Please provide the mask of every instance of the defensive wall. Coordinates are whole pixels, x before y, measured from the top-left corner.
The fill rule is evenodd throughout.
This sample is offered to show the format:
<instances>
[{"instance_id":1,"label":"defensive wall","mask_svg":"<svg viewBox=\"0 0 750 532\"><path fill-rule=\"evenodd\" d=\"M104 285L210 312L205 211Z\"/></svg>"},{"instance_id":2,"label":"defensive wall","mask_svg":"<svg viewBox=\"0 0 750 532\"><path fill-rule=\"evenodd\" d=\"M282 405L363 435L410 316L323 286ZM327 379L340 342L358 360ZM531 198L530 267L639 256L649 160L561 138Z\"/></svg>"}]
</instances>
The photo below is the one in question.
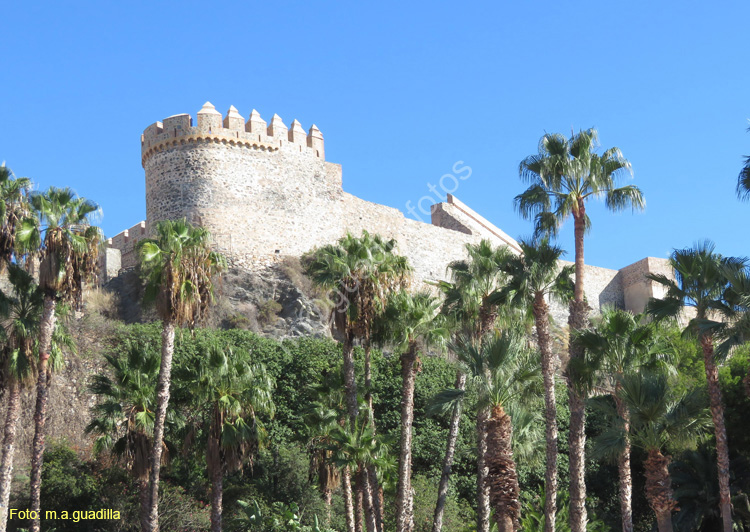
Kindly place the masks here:
<instances>
[{"instance_id":1,"label":"defensive wall","mask_svg":"<svg viewBox=\"0 0 750 532\"><path fill-rule=\"evenodd\" d=\"M150 125L141 136L142 158L146 181L146 220L109 239L102 266L105 279L137 264L135 246L159 220L184 218L207 228L211 232L215 248L226 255L235 267L261 270L284 256L298 256L315 247L334 242L348 231L358 235L363 230L397 240L400 252L408 257L414 269L415 282L445 278L447 263L466 257L465 244L488 239L495 245L504 245L519 253L520 249L515 240L449 193L445 201L432 206L430 224L406 218L400 210L363 200L345 192L342 186L342 169L340 165L326 161L323 135L314 124L306 131L296 119L289 128L277 114L267 124L254 109L246 120L232 105L224 117L208 101L197 114L196 123L189 114L176 115ZM652 282L644 276L648 273L670 273L666 259L646 258L620 270L586 266L586 292L589 303L595 310L607 304L640 312L649 296L659 295ZM568 309L553 308L556 320L564 322Z\"/></svg>"}]
</instances>

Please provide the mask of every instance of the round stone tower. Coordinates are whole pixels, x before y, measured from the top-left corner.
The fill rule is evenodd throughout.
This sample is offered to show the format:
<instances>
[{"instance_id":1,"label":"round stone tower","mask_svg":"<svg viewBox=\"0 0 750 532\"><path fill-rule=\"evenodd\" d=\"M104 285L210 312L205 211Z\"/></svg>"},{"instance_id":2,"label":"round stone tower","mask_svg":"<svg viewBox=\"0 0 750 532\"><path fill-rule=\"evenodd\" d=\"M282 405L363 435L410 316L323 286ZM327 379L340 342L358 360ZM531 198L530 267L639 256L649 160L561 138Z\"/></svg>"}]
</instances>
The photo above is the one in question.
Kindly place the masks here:
<instances>
[{"instance_id":1,"label":"round stone tower","mask_svg":"<svg viewBox=\"0 0 750 532\"><path fill-rule=\"evenodd\" d=\"M210 230L217 249L239 264L269 259L276 255L299 255L314 246L332 241L340 235L341 228L330 221L340 219L330 209L342 195L340 165L325 162L323 136L314 124L306 134L296 119L289 129L276 114L268 125L254 109L246 121L232 105L224 118L208 101L197 114L197 127L189 114L175 115L149 126L142 135L142 164L145 170L147 221L149 229L159 220L185 218Z\"/></svg>"}]
</instances>

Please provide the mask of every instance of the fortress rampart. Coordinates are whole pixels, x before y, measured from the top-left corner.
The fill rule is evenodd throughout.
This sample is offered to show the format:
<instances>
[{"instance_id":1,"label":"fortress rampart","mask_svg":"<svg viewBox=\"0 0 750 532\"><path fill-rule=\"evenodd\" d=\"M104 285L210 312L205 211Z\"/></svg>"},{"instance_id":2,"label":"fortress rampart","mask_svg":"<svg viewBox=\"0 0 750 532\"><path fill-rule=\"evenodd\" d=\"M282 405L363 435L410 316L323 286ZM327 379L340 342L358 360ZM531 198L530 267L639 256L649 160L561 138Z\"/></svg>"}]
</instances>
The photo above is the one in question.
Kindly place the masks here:
<instances>
[{"instance_id":1,"label":"fortress rampart","mask_svg":"<svg viewBox=\"0 0 750 532\"><path fill-rule=\"evenodd\" d=\"M249 269L262 269L283 256L300 256L314 247L334 242L348 231L358 235L363 229L397 240L400 252L408 257L414 268L416 282L445 278L448 262L466 257L465 244L488 239L495 245L504 245L519 253L520 249L515 240L450 194L440 203L433 205L430 224L407 218L397 209L369 202L343 191L341 166L325 160L323 135L314 124L306 133L296 119L289 129L277 114L267 124L254 109L246 120L233 105L223 117L208 101L197 114L197 126L188 114L172 116L149 126L141 136L142 162L145 171L147 220L111 238L104 268L108 275L118 267L130 268L136 265L135 243L146 236L157 221L184 217L207 228L211 232L215 248L226 255L234 266ZM655 289L644 275L650 271L668 272L665 259L646 258L619 271L587 266L586 275L587 298L594 309L608 303L638 311ZM553 309L557 320L564 320L568 309ZM118 266L115 249L121 254Z\"/></svg>"}]
</instances>

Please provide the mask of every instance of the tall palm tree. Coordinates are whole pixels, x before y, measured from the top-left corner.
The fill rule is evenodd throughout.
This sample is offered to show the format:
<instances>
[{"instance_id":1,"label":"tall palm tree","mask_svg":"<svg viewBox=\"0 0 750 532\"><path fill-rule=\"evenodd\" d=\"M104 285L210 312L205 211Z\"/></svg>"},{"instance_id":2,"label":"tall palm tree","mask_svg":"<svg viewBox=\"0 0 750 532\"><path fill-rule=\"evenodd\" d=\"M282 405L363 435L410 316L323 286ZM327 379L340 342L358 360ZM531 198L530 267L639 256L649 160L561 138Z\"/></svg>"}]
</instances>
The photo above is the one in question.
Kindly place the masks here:
<instances>
[{"instance_id":1,"label":"tall palm tree","mask_svg":"<svg viewBox=\"0 0 750 532\"><path fill-rule=\"evenodd\" d=\"M604 198L606 207L613 211L645 208L645 201L640 190L634 185L618 186L619 179L631 173L631 165L616 146L606 150L601 155L595 152L598 145L598 133L594 128L571 135L569 139L561 134L546 134L540 139L538 153L527 157L519 164L519 172L522 179L530 184L529 188L515 198L515 206L523 218L534 218L536 235L556 235L561 224L572 215L574 222L575 246L575 283L574 298L570 305L569 323L571 332L585 328L588 314L584 291L584 236L592 224L585 210L588 199ZM570 449L570 515L572 532L584 532L586 524L585 447L585 399L577 394L574 387L569 387L569 401L571 414L569 443ZM569 341L570 359L582 358L583 352L575 341Z\"/></svg>"},{"instance_id":2,"label":"tall palm tree","mask_svg":"<svg viewBox=\"0 0 750 532\"><path fill-rule=\"evenodd\" d=\"M160 360L158 351L147 344L134 342L126 345L124 355L105 354L104 358L107 363L107 371L93 376L89 388L90 393L98 397L100 401L90 409L92 417L84 432L96 436L94 451L98 454L106 451L121 459L138 484L141 510L140 525L143 532L148 531L149 497L149 454L152 443L156 397L156 385Z\"/></svg>"},{"instance_id":3,"label":"tall palm tree","mask_svg":"<svg viewBox=\"0 0 750 532\"><path fill-rule=\"evenodd\" d=\"M358 415L357 385L354 364L354 344L357 339L365 349L365 398L368 404L368 412L372 412L370 361L369 357L373 322L383 307L387 293L406 287L411 270L406 258L396 254L396 240L385 240L364 230L360 238L348 233L335 244L314 249L303 257L305 272L315 284L328 290L334 305L331 316L331 322L334 332L342 338L343 370L349 419L352 426ZM382 508L377 508L378 498L370 500L363 494L379 492L375 470L369 467L365 476L357 475L357 490L368 506L367 511L376 513L375 528L369 532L382 532ZM370 424L374 428L374 419L371 415Z\"/></svg>"},{"instance_id":4,"label":"tall palm tree","mask_svg":"<svg viewBox=\"0 0 750 532\"><path fill-rule=\"evenodd\" d=\"M0 211L0 270L4 269L6 264L9 264L18 251L18 246L16 240L18 231L21 225L21 221L30 215L30 206L28 202L28 194L32 185L30 179L23 177L16 177L10 169L3 162L0 166Z\"/></svg>"},{"instance_id":5,"label":"tall palm tree","mask_svg":"<svg viewBox=\"0 0 750 532\"><path fill-rule=\"evenodd\" d=\"M17 247L29 253L39 253L41 259L39 277L39 284L44 294L44 304L40 323L36 405L34 418L35 426L32 455L31 478L31 509L40 513L41 472L44 449L44 431L50 380L48 364L56 320L57 302L70 301L80 305L83 282L95 276L98 266L98 252L102 237L100 229L92 224L92 218L100 210L96 204L84 198L79 197L69 189L52 187L45 192L38 192L30 195L30 204L36 216L24 218L17 233ZM29 529L33 532L39 532L39 519L34 519Z\"/></svg>"},{"instance_id":6,"label":"tall palm tree","mask_svg":"<svg viewBox=\"0 0 750 532\"><path fill-rule=\"evenodd\" d=\"M520 242L523 254L512 258L506 264L508 279L507 287L500 293L500 298L511 300L516 306L529 308L534 317L543 375L545 400L545 427L546 449L545 482L545 532L554 532L556 520L558 432L556 415L555 378L558 362L552 347L550 327L548 299L552 297L564 302L569 301L573 293L572 266L560 267L558 261L564 252L561 248L551 245L545 237L536 244L525 241Z\"/></svg>"},{"instance_id":7,"label":"tall palm tree","mask_svg":"<svg viewBox=\"0 0 750 532\"><path fill-rule=\"evenodd\" d=\"M5 338L3 353L3 387L7 389L8 401L5 421L2 454L0 465L0 531L5 532L12 477L16 429L20 411L20 397L22 389L29 387L33 384L36 354L36 342L39 332L39 325L43 303L43 294L30 275L17 265L8 263L8 277L13 291L10 295L0 294L0 321Z\"/></svg>"},{"instance_id":8,"label":"tall palm tree","mask_svg":"<svg viewBox=\"0 0 750 532\"><path fill-rule=\"evenodd\" d=\"M398 480L396 498L396 532L413 532L413 498L411 485L413 424L414 412L414 399L416 376L420 366L419 352L420 344L429 345L442 344L449 334L439 314L440 302L430 294L423 292L412 294L401 290L389 298L380 322L381 333L384 341L394 347L395 351L400 353L402 381L401 414L401 429Z\"/></svg>"},{"instance_id":9,"label":"tall palm tree","mask_svg":"<svg viewBox=\"0 0 750 532\"><path fill-rule=\"evenodd\" d=\"M602 380L601 387L613 398L623 431L623 447L621 453L616 457L619 479L619 497L623 532L633 532L632 505L632 483L630 457L631 449L629 436L630 414L624 401L619 395L625 375L635 375L645 370L666 369L669 363L665 356L660 356L658 329L652 324L642 324L643 316L616 309L606 309L594 327L581 332L575 337L591 356L591 362L597 369Z\"/></svg>"},{"instance_id":10,"label":"tall palm tree","mask_svg":"<svg viewBox=\"0 0 750 532\"><path fill-rule=\"evenodd\" d=\"M223 478L226 473L239 470L246 461L250 460L265 438L265 430L258 416L262 414L272 416L275 410L272 394L275 384L263 365L252 363L248 352L239 350L234 351L216 342L211 342L177 369L175 374L176 380L192 398L189 405L197 415L192 418L207 431L206 454L207 468L211 484L211 532L222 532Z\"/></svg>"},{"instance_id":11,"label":"tall palm tree","mask_svg":"<svg viewBox=\"0 0 750 532\"><path fill-rule=\"evenodd\" d=\"M445 296L442 312L451 319L458 334L469 335L476 343L493 330L499 317L506 321L495 297L505 285L504 265L514 254L506 247L493 247L489 240L482 240L478 244L466 244L467 259L454 261L448 265L451 282L441 281L437 286ZM485 479L487 471L485 464L486 443L485 422L488 413L485 409L477 412L477 498L478 502L477 523L479 532L488 532L490 525L490 501ZM441 532L444 511L462 411L462 400L457 400L454 405L438 491L438 497L434 514L432 532ZM456 380L456 389L463 390L466 383L466 376L459 369Z\"/></svg>"},{"instance_id":12,"label":"tall palm tree","mask_svg":"<svg viewBox=\"0 0 750 532\"><path fill-rule=\"evenodd\" d=\"M726 272L728 268L741 266L742 260L722 257L715 252L715 246L710 242L702 242L691 248L674 251L670 258L670 264L674 272L674 280L664 275L652 274L647 277L666 288L666 296L662 299L651 299L648 305L648 312L657 319L674 318L681 314L684 305L695 308L695 316L687 325L686 332L697 337L703 353L704 365L707 381L711 413L716 441L721 510L724 532L732 532L732 522L729 478L729 453L722 400L714 342L714 332L712 327L704 327L717 313L712 310L726 308L726 304L723 299L728 283Z\"/></svg>"},{"instance_id":13,"label":"tall palm tree","mask_svg":"<svg viewBox=\"0 0 750 532\"><path fill-rule=\"evenodd\" d=\"M478 408L488 408L491 414L485 422L487 434L487 458L488 474L486 480L499 532L517 531L520 506L520 491L516 466L513 456L513 410L516 406L516 413L522 413L524 404L528 405L529 400L541 390L536 354L528 348L522 336L515 332L505 331L486 338L480 344L465 336L460 337L452 348L478 395ZM455 400L467 392L460 390L446 390L438 395L435 402L438 406L449 407Z\"/></svg>"},{"instance_id":14,"label":"tall palm tree","mask_svg":"<svg viewBox=\"0 0 750 532\"><path fill-rule=\"evenodd\" d=\"M155 229L155 238L139 241L139 248L141 269L146 278L145 303L155 302L157 312L163 323L160 369L157 385L157 398L152 446L150 455L149 531L154 532L158 531L158 514L159 478L163 444L164 426L170 394L172 360L174 349L175 327L184 325L193 326L203 318L213 300L214 278L222 272L225 266L224 256L210 250L210 233L203 228L196 227L183 219L175 221L166 220L158 223Z\"/></svg>"},{"instance_id":15,"label":"tall palm tree","mask_svg":"<svg viewBox=\"0 0 750 532\"><path fill-rule=\"evenodd\" d=\"M628 440L634 447L642 449L646 454L644 469L646 497L656 517L659 532L669 532L673 531L671 516L677 505L671 486L672 482L669 470L671 458L665 451L669 448L677 450L694 446L710 424L702 398L697 390L679 397L672 395L669 381L661 375L642 373L623 375L617 397L625 404L630 415L630 427L627 433L618 413L598 400L597 405L607 413L612 423L595 441L595 454L600 456L615 457L621 454Z\"/></svg>"}]
</instances>

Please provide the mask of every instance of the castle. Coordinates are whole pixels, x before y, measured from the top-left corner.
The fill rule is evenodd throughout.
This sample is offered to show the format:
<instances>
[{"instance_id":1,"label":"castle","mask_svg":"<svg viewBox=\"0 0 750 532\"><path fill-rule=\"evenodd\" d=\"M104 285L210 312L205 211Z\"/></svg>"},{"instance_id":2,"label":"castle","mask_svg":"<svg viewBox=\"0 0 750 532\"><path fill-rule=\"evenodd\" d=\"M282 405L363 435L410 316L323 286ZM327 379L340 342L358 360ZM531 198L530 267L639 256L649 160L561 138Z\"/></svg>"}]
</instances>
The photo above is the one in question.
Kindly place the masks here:
<instances>
[{"instance_id":1,"label":"castle","mask_svg":"<svg viewBox=\"0 0 750 532\"><path fill-rule=\"evenodd\" d=\"M445 201L431 206L431 225L407 218L399 210L363 200L345 192L342 186L342 166L325 160L324 137L315 124L306 132L295 119L289 128L277 114L267 124L254 109L246 120L232 105L224 117L208 102L198 111L196 123L189 114L174 115L147 127L141 137L142 165L145 169L147 219L109 239L103 259L103 273L105 280L136 264L135 244L147 236L151 227L159 220L185 218L206 228L211 232L215 249L225 254L234 267L261 270L284 256L299 256L314 247L334 242L348 231L358 235L364 230L397 240L400 253L406 255L413 267L415 281L445 279L447 263L465 257L465 244L488 239L495 245L504 245L519 253L520 249L515 240L450 194ZM661 295L658 287L644 276L648 273L672 274L667 261L649 257L618 270L586 266L586 294L590 305L596 309L606 304L640 312L648 298ZM556 308L556 320L564 319L567 309Z\"/></svg>"}]
</instances>

